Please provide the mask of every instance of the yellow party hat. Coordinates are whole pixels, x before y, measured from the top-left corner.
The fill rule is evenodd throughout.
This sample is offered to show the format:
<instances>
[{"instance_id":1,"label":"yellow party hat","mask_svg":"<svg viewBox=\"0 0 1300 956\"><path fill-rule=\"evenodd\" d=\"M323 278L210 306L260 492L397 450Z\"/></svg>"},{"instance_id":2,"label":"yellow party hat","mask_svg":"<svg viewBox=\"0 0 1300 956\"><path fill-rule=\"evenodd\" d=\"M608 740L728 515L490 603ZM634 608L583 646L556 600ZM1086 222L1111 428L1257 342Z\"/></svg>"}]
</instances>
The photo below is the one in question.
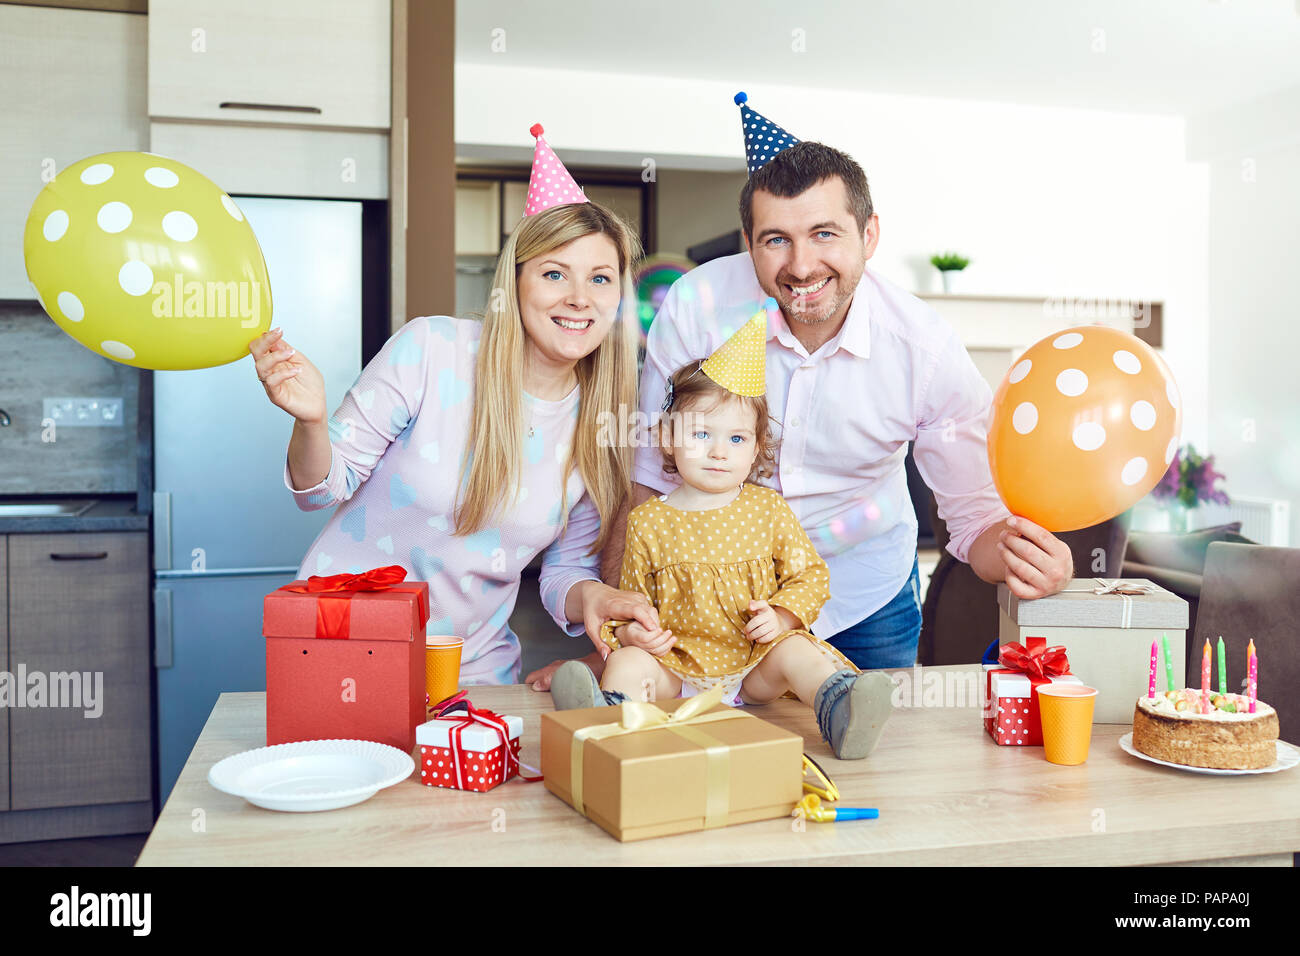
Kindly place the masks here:
<instances>
[{"instance_id":1,"label":"yellow party hat","mask_svg":"<svg viewBox=\"0 0 1300 956\"><path fill-rule=\"evenodd\" d=\"M762 308L736 332L731 336L701 365L701 369L710 379L735 394L743 396L759 396L766 392L765 367L768 309L776 307L775 300L769 298Z\"/></svg>"}]
</instances>

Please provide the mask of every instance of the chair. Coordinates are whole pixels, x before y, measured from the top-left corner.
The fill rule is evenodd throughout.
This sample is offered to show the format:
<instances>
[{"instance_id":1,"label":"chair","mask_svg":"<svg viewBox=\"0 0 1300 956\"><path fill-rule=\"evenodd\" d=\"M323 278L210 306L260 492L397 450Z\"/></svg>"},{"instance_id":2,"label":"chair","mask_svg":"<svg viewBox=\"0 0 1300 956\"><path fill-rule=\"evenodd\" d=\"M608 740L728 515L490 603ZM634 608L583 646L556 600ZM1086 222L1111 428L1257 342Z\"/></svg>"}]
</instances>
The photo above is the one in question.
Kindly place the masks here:
<instances>
[{"instance_id":1,"label":"chair","mask_svg":"<svg viewBox=\"0 0 1300 956\"><path fill-rule=\"evenodd\" d=\"M924 665L975 663L998 633L997 586L981 580L968 565L955 559L946 549L949 538L945 522L938 516L937 507L932 500L930 518L941 557L929 582L922 611L922 628L918 646L918 662ZM1056 535L1071 549L1076 576L1116 577L1122 568L1127 541L1129 513L1091 527Z\"/></svg>"},{"instance_id":2,"label":"chair","mask_svg":"<svg viewBox=\"0 0 1300 956\"><path fill-rule=\"evenodd\" d=\"M1225 638L1229 690L1244 693L1247 641L1253 638L1259 659L1258 697L1278 710L1282 740L1300 741L1300 697L1294 692L1300 677L1300 644L1297 640L1297 623L1300 619L1300 549L1220 542L1212 542L1207 549L1196 630L1187 650L1187 686L1200 687L1200 671L1204 642L1208 639L1216 655L1218 637ZM1217 687L1217 657L1211 683Z\"/></svg>"},{"instance_id":3,"label":"chair","mask_svg":"<svg viewBox=\"0 0 1300 956\"><path fill-rule=\"evenodd\" d=\"M1207 549L1212 542L1223 541L1244 544L1256 544L1240 534L1241 522L1235 522L1184 533L1131 532L1121 574L1126 578L1145 578L1187 601L1189 611L1188 636L1195 634Z\"/></svg>"}]
</instances>

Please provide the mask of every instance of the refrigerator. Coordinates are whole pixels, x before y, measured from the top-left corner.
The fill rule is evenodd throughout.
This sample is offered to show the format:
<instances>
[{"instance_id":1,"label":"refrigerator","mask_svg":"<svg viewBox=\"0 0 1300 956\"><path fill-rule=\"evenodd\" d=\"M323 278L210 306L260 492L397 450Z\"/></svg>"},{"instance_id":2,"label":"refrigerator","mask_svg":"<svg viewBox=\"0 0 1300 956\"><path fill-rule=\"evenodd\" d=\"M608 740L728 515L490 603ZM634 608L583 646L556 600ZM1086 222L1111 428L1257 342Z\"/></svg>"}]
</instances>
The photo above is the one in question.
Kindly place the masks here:
<instances>
[{"instance_id":1,"label":"refrigerator","mask_svg":"<svg viewBox=\"0 0 1300 956\"><path fill-rule=\"evenodd\" d=\"M154 373L154 595L159 804L165 802L221 692L265 690L265 652L261 629L263 597L293 579L308 549L333 510L299 511L282 481L292 419L268 400L249 355L225 366L203 370ZM330 411L356 379L362 365L363 205L354 201L234 197L257 235L265 258L272 295L272 326L283 326L285 340L308 357L324 375Z\"/></svg>"}]
</instances>

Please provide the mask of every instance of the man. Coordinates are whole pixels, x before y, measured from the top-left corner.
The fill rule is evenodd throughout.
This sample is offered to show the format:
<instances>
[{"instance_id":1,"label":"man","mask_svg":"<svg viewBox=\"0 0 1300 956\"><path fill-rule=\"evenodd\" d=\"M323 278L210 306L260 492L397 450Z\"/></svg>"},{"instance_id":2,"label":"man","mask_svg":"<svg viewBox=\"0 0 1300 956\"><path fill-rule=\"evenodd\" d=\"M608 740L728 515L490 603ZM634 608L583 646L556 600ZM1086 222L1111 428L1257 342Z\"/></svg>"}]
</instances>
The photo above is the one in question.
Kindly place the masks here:
<instances>
[{"instance_id":1,"label":"man","mask_svg":"<svg viewBox=\"0 0 1300 956\"><path fill-rule=\"evenodd\" d=\"M865 174L851 157L826 145L799 141L747 106L740 95L750 177L740 196L740 213L747 252L712 261L688 273L670 289L648 335L639 406L653 422L663 401L666 378L675 368L711 353L770 296L780 305L768 325L767 390L781 443L776 474L766 482L783 493L831 571L831 597L812 629L861 668L908 667L915 661L921 621L916 553L917 524L907 488L904 464L908 442L950 533L948 549L987 582L1004 582L1022 600L1062 591L1072 576L1072 555L1062 540L1023 518L1010 516L994 490L985 445L991 393L952 328L922 301L865 269L881 237ZM633 506L674 487L655 446L637 449ZM615 533L601 563L605 580L616 585L624 535ZM554 665L527 677L534 687L547 683Z\"/></svg>"}]
</instances>

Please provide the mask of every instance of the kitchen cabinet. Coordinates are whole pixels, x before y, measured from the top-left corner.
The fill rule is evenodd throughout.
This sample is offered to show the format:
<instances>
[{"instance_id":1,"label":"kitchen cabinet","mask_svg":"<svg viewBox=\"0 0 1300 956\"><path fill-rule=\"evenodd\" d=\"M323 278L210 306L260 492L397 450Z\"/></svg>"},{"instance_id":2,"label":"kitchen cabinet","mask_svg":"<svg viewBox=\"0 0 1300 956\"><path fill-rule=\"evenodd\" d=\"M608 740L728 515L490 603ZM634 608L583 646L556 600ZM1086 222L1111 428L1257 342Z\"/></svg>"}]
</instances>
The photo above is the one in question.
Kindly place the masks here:
<instances>
[{"instance_id":1,"label":"kitchen cabinet","mask_svg":"<svg viewBox=\"0 0 1300 956\"><path fill-rule=\"evenodd\" d=\"M0 811L9 810L9 724L7 707L0 707ZM0 588L0 668L9 673L7 596L8 590L7 585ZM0 534L0 583L7 583L7 536Z\"/></svg>"},{"instance_id":2,"label":"kitchen cabinet","mask_svg":"<svg viewBox=\"0 0 1300 956\"><path fill-rule=\"evenodd\" d=\"M391 0L169 0L150 0L148 18L148 110L150 117L187 120L379 129L390 128Z\"/></svg>"},{"instance_id":3,"label":"kitchen cabinet","mask_svg":"<svg viewBox=\"0 0 1300 956\"><path fill-rule=\"evenodd\" d=\"M364 130L306 129L301 127L155 121L150 126L151 143L149 150L192 166L230 194L346 199L388 199L388 133Z\"/></svg>"},{"instance_id":4,"label":"kitchen cabinet","mask_svg":"<svg viewBox=\"0 0 1300 956\"><path fill-rule=\"evenodd\" d=\"M496 181L459 181L456 186L455 231L455 250L457 255L485 255L494 256L499 252L502 234L501 219L500 185Z\"/></svg>"},{"instance_id":5,"label":"kitchen cabinet","mask_svg":"<svg viewBox=\"0 0 1300 956\"><path fill-rule=\"evenodd\" d=\"M582 188L585 196L590 200L605 206L621 217L638 235L642 234L643 228L641 210L642 189L638 186L628 186L597 184L584 184ZM504 223L507 229L513 229L522 217L528 190L528 182L506 181L503 188ZM580 173L577 178L581 184L582 177Z\"/></svg>"},{"instance_id":6,"label":"kitchen cabinet","mask_svg":"<svg viewBox=\"0 0 1300 956\"><path fill-rule=\"evenodd\" d=\"M0 842L117 832L134 832L149 819L152 798L151 673L149 638L149 552L145 531L7 535L8 670L12 673L44 674L49 688L45 706L8 707L8 812L0 814ZM97 818L90 810L111 810ZM56 699L55 684L64 688Z\"/></svg>"},{"instance_id":7,"label":"kitchen cabinet","mask_svg":"<svg viewBox=\"0 0 1300 956\"><path fill-rule=\"evenodd\" d=\"M117 150L137 151L149 149L146 64L146 17L128 14L0 4L0 34L4 39L4 56L0 58L0 89L4 89L4 104L0 112L0 299L34 299L34 293L26 277L22 248L27 213L43 186L63 168L90 155Z\"/></svg>"}]
</instances>

